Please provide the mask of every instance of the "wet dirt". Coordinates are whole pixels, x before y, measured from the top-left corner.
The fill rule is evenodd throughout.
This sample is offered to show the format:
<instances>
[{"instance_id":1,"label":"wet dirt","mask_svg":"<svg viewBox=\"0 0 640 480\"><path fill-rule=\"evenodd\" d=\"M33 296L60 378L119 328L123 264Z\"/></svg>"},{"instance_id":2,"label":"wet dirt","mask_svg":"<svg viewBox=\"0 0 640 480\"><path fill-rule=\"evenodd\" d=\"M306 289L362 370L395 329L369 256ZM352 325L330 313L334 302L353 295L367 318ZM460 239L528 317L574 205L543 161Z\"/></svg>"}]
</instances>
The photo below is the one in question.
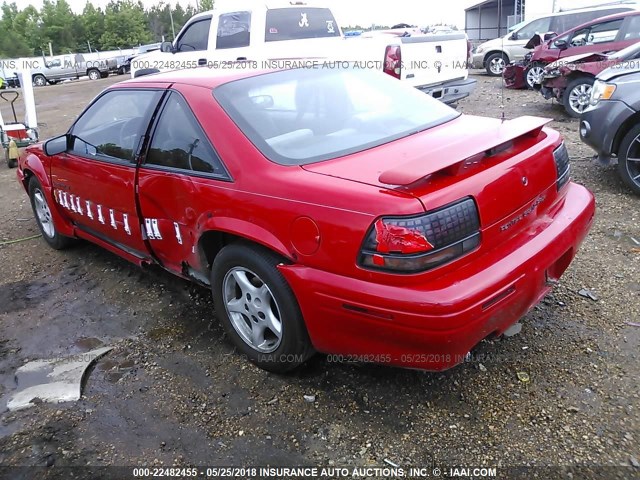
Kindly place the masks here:
<instances>
[{"instance_id":1,"label":"wet dirt","mask_svg":"<svg viewBox=\"0 0 640 480\"><path fill-rule=\"evenodd\" d=\"M559 106L530 91L505 91L501 101L500 80L477 74L478 90L457 107L462 113L510 118L525 114L553 118L552 126L564 134L572 159L573 179L596 192L598 211L593 230L557 288L523 319L523 331L514 337L483 342L467 363L443 373L426 373L373 365L333 363L319 354L299 370L287 376L271 375L249 364L231 348L215 318L209 292L154 268L142 270L86 242L61 252L48 249L41 238L0 247L0 397L15 390L14 371L29 360L83 352L103 345L115 348L94 367L86 382L83 398L75 404L37 405L28 411L0 413L0 465L70 466L77 465L318 465L331 466L382 465L385 458L399 465L484 465L489 466L544 465L628 465L640 456L639 330L625 322L640 322L640 257L627 238L640 239L640 200L624 187L613 166L602 167L592 160L592 152L578 140L578 121L568 118ZM92 82L78 82L35 90L43 137L62 133L93 96L118 77ZM11 171L2 166L0 176L0 242L37 234L28 198ZM579 296L580 289L588 289L598 296L598 302ZM529 382L520 381L517 372L529 374ZM306 402L304 395L315 395L315 402ZM50 478L56 478L56 468L49 468Z\"/></svg>"}]
</instances>

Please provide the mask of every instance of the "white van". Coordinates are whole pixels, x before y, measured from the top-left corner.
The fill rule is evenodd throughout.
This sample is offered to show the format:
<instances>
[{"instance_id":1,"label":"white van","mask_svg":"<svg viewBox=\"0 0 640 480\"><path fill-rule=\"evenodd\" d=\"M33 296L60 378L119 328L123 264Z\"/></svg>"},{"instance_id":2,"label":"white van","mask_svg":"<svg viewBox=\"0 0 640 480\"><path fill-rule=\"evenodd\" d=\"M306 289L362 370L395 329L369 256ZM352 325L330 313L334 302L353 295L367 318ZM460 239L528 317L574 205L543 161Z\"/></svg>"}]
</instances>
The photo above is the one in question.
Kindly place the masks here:
<instances>
[{"instance_id":1,"label":"white van","mask_svg":"<svg viewBox=\"0 0 640 480\"><path fill-rule=\"evenodd\" d=\"M554 32L560 34L582 24L604 16L639 9L635 4L627 5L622 4L617 6L613 5L573 10L552 14L519 24L509 33L503 37L482 43L473 50L472 68L485 68L488 74L492 76L500 76L508 62L521 60L528 52L524 47L536 33Z\"/></svg>"}]
</instances>

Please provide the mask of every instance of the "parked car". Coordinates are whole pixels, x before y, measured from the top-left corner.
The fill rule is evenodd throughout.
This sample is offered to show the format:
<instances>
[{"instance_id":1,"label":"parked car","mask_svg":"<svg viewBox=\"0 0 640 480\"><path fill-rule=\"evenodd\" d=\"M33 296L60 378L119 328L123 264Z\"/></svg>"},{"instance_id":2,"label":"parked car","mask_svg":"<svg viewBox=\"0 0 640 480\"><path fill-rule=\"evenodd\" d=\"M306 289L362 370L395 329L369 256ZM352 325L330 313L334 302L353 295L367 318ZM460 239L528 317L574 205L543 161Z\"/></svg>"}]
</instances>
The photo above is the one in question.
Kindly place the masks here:
<instances>
[{"instance_id":1,"label":"parked car","mask_svg":"<svg viewBox=\"0 0 640 480\"><path fill-rule=\"evenodd\" d=\"M568 114L577 118L589 107L592 88L597 74L610 67L616 67L620 69L636 65L640 62L640 42L618 52L609 55L601 54L585 54L567 58L562 61L550 65L545 71L542 83L535 86L546 99L554 98L563 103Z\"/></svg>"},{"instance_id":2,"label":"parked car","mask_svg":"<svg viewBox=\"0 0 640 480\"><path fill-rule=\"evenodd\" d=\"M146 53L155 51L160 50L161 44L160 42L151 44L142 45L137 48L135 54L127 57L122 65L122 69L118 71L118 74L125 74L130 73L131 69L131 62L137 57Z\"/></svg>"},{"instance_id":3,"label":"parked car","mask_svg":"<svg viewBox=\"0 0 640 480\"><path fill-rule=\"evenodd\" d=\"M504 70L505 85L509 88L533 88L536 83L541 83L544 75L544 69L548 64L579 55L595 53L613 53L640 41L640 11L632 11L605 17L583 24L569 31L547 40L528 54L522 62L512 63Z\"/></svg>"},{"instance_id":4,"label":"parked car","mask_svg":"<svg viewBox=\"0 0 640 480\"><path fill-rule=\"evenodd\" d=\"M215 4L214 10L195 15L184 26L173 43L165 42L159 51L140 56L131 62L131 77L162 71L203 67L211 69L289 68L288 63L309 64L326 62L331 69L338 62L358 62L363 68L380 70L446 103L454 103L470 94L475 88L476 80L468 78L467 63L470 45L464 32L441 35L426 35L419 32L416 36L406 29L370 32L346 41L331 9L316 5L312 7L301 1L280 4L276 7L263 3L258 5L252 1Z\"/></svg>"},{"instance_id":5,"label":"parked car","mask_svg":"<svg viewBox=\"0 0 640 480\"><path fill-rule=\"evenodd\" d=\"M65 55L48 59L42 59L42 65L31 70L33 84L40 87L49 84L54 84L64 80L76 79L86 75L92 80L97 80L101 78L106 78L109 74L109 63L103 60L96 60L86 61L82 54Z\"/></svg>"},{"instance_id":6,"label":"parked car","mask_svg":"<svg viewBox=\"0 0 640 480\"><path fill-rule=\"evenodd\" d=\"M56 250L70 245L72 238L87 239L139 265L154 264L212 289L218 317L237 349L262 368L281 372L302 364L315 350L374 362L441 371L462 362L469 351L486 337L503 332L541 300L569 265L594 218L594 198L587 189L570 181L569 156L559 133L544 126L549 120L526 116L508 121L467 116L382 73L353 68L339 69L297 69L258 73L254 71L214 72L204 69L145 76L112 86L97 97L64 135L26 149L19 162L18 178L30 196L36 219L45 241Z\"/></svg>"},{"instance_id":7,"label":"parked car","mask_svg":"<svg viewBox=\"0 0 640 480\"><path fill-rule=\"evenodd\" d=\"M505 68L510 62L521 61L529 51L525 46L534 35L549 32L565 32L575 27L600 17L612 14L635 10L635 5L618 5L572 10L552 14L526 22L521 26L503 37L485 42L475 48L473 52L472 63L473 68L484 68L490 76L501 76Z\"/></svg>"},{"instance_id":8,"label":"parked car","mask_svg":"<svg viewBox=\"0 0 640 480\"><path fill-rule=\"evenodd\" d=\"M640 66L637 61L614 66L605 70L598 75L591 92L590 107L583 113L580 128L580 138L597 152L599 161L606 164L617 159L619 175L633 192L640 195Z\"/></svg>"},{"instance_id":9,"label":"parked car","mask_svg":"<svg viewBox=\"0 0 640 480\"><path fill-rule=\"evenodd\" d=\"M12 75L4 77L0 77L0 89L13 88L20 88L20 82L16 72Z\"/></svg>"}]
</instances>

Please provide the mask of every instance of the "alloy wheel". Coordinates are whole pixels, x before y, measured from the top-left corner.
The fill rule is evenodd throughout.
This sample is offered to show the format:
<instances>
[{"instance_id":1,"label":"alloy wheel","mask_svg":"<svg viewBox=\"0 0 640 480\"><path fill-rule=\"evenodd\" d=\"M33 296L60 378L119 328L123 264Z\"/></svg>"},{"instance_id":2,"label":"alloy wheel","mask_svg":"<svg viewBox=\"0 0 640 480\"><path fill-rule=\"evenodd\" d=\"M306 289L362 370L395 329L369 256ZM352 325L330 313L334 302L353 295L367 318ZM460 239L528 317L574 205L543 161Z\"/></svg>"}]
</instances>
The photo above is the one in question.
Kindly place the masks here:
<instances>
[{"instance_id":1,"label":"alloy wheel","mask_svg":"<svg viewBox=\"0 0 640 480\"><path fill-rule=\"evenodd\" d=\"M504 58L500 57L496 57L490 60L489 68L494 75L501 75L504 70L505 66L505 62Z\"/></svg>"},{"instance_id":2,"label":"alloy wheel","mask_svg":"<svg viewBox=\"0 0 640 480\"><path fill-rule=\"evenodd\" d=\"M35 209L38 221L44 234L51 239L55 237L55 230L50 209L42 191L40 189L36 189L33 196Z\"/></svg>"},{"instance_id":3,"label":"alloy wheel","mask_svg":"<svg viewBox=\"0 0 640 480\"><path fill-rule=\"evenodd\" d=\"M544 73L544 68L539 66L535 66L530 68L527 72L526 80L527 84L532 89L536 83L541 83Z\"/></svg>"},{"instance_id":4,"label":"alloy wheel","mask_svg":"<svg viewBox=\"0 0 640 480\"><path fill-rule=\"evenodd\" d=\"M584 83L576 85L569 93L569 105L576 113L580 114L588 107L591 95L592 85Z\"/></svg>"},{"instance_id":5,"label":"alloy wheel","mask_svg":"<svg viewBox=\"0 0 640 480\"><path fill-rule=\"evenodd\" d=\"M280 309L268 285L257 275L249 269L242 267L236 267L229 270L223 279L223 299L228 316L234 329L246 344L258 352L263 353L270 353L275 351L279 346L282 340L283 326Z\"/></svg>"},{"instance_id":6,"label":"alloy wheel","mask_svg":"<svg viewBox=\"0 0 640 480\"><path fill-rule=\"evenodd\" d=\"M632 182L640 188L640 134L631 142L627 151L626 158L626 169Z\"/></svg>"}]
</instances>

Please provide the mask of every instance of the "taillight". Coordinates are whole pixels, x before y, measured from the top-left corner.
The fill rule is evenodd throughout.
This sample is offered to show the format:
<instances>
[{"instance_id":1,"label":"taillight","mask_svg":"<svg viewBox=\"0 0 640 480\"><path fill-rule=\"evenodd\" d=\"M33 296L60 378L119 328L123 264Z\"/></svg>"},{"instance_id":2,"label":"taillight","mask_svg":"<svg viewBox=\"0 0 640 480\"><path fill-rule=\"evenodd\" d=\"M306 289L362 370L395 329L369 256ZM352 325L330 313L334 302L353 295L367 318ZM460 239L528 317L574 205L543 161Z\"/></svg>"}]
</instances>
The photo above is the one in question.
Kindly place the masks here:
<instances>
[{"instance_id":1,"label":"taillight","mask_svg":"<svg viewBox=\"0 0 640 480\"><path fill-rule=\"evenodd\" d=\"M402 62L401 47L398 45L388 45L385 50L385 55L383 72L388 74L395 78L400 79L402 70Z\"/></svg>"},{"instance_id":2,"label":"taillight","mask_svg":"<svg viewBox=\"0 0 640 480\"><path fill-rule=\"evenodd\" d=\"M470 40L468 38L467 41L467 60L470 65L472 62L472 44ZM467 68L471 68L470 66Z\"/></svg>"},{"instance_id":3,"label":"taillight","mask_svg":"<svg viewBox=\"0 0 640 480\"><path fill-rule=\"evenodd\" d=\"M406 273L414 273L428 270L449 262L475 249L480 243L479 218L476 204L472 198L468 198L427 213L408 217L383 217L377 220L368 232L360 254L359 263L362 267Z\"/></svg>"},{"instance_id":4,"label":"taillight","mask_svg":"<svg viewBox=\"0 0 640 480\"><path fill-rule=\"evenodd\" d=\"M557 175L557 190L559 190L569 181L570 177L570 160L569 155L564 142L554 150L553 154L555 162Z\"/></svg>"}]
</instances>

